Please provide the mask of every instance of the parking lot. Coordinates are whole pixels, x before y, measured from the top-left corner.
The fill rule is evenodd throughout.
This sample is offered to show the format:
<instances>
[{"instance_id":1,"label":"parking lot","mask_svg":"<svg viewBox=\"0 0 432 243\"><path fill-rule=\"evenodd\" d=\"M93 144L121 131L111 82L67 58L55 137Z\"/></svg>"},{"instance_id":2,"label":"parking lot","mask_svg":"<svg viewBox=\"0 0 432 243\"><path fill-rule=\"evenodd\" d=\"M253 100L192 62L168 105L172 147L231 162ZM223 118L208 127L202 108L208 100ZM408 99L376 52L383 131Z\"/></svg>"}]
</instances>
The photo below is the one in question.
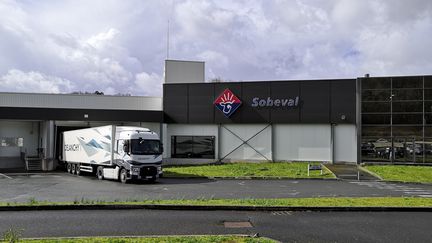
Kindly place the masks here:
<instances>
[{"instance_id":1,"label":"parking lot","mask_svg":"<svg viewBox=\"0 0 432 243\"><path fill-rule=\"evenodd\" d=\"M59 202L68 202L86 200L115 201L126 201L152 199L179 199L244 198L279 198L302 197L358 197L407 196L432 197L432 185L407 184L372 181L363 182L359 181L319 180L227 180L162 178L154 184L145 182L129 184L123 184L116 181L106 180L98 180L92 176L76 176L61 172L57 173L25 174L20 175L6 174L0 174L0 202L27 202L31 200Z\"/></svg>"}]
</instances>

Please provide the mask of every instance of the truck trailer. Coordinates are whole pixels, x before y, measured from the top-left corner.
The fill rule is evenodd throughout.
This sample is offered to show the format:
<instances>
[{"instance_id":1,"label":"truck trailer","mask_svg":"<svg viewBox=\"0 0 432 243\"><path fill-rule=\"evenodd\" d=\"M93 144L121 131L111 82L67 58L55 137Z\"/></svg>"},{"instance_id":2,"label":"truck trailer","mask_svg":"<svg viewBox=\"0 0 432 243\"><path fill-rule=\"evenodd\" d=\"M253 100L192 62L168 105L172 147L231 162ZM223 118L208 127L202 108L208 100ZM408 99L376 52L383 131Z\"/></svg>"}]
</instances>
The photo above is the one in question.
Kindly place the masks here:
<instances>
[{"instance_id":1,"label":"truck trailer","mask_svg":"<svg viewBox=\"0 0 432 243\"><path fill-rule=\"evenodd\" d=\"M109 126L94 127L63 132L62 137L62 155L61 159L65 164L68 173L79 175L82 172L89 172L97 175L97 179L111 179L118 180L125 183L131 180L147 180L153 182L163 174L162 165L162 155L163 151L159 136L154 132L146 128L138 127L107 125Z\"/></svg>"}]
</instances>

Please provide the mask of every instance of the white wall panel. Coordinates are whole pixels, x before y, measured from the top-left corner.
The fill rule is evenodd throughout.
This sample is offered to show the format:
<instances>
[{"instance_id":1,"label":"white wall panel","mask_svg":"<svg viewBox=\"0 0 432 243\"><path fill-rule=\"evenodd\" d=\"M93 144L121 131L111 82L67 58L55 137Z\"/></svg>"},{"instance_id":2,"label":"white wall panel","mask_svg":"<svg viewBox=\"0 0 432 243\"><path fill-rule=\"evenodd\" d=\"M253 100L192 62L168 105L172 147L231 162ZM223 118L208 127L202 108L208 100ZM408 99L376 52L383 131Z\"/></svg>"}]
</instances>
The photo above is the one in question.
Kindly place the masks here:
<instances>
[{"instance_id":1,"label":"white wall panel","mask_svg":"<svg viewBox=\"0 0 432 243\"><path fill-rule=\"evenodd\" d=\"M282 125L274 125L274 159L281 161L331 161L331 129L330 125L320 124L284 124Z\"/></svg>"},{"instance_id":2,"label":"white wall panel","mask_svg":"<svg viewBox=\"0 0 432 243\"><path fill-rule=\"evenodd\" d=\"M193 61L169 60L165 60L165 83L205 83L205 62Z\"/></svg>"},{"instance_id":3,"label":"white wall panel","mask_svg":"<svg viewBox=\"0 0 432 243\"><path fill-rule=\"evenodd\" d=\"M83 109L102 109L125 110L149 110L162 111L162 97L150 97L128 96L91 95L56 94L17 93L1 93L0 98L0 106L7 107L21 107L44 108L60 108Z\"/></svg>"},{"instance_id":4,"label":"white wall panel","mask_svg":"<svg viewBox=\"0 0 432 243\"><path fill-rule=\"evenodd\" d=\"M266 128L267 124L248 124L234 125L224 124L221 128L221 157L228 155L225 159L230 160L271 160L272 156L271 151L271 128L270 126ZM245 141L251 138L252 136L253 138L248 142L249 145L244 144L240 147L234 151L233 150L244 142L241 140ZM258 134L254 137L253 136L256 134ZM260 132L259 134L256 133Z\"/></svg>"},{"instance_id":5,"label":"white wall panel","mask_svg":"<svg viewBox=\"0 0 432 243\"><path fill-rule=\"evenodd\" d=\"M335 154L335 162L357 162L357 141L356 126L349 124L340 124L335 126L334 127L334 132Z\"/></svg>"}]
</instances>

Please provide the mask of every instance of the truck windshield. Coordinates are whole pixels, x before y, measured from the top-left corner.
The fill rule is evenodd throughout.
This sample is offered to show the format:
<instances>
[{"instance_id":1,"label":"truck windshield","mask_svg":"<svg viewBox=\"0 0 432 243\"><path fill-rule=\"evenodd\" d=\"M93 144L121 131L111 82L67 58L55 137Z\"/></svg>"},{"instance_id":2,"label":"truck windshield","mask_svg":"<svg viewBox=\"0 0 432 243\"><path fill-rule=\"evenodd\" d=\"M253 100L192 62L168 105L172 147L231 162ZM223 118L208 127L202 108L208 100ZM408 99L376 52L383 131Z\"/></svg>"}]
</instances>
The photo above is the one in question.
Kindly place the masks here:
<instances>
[{"instance_id":1,"label":"truck windshield","mask_svg":"<svg viewBox=\"0 0 432 243\"><path fill-rule=\"evenodd\" d=\"M131 142L131 152L132 154L141 155L150 155L161 154L161 148L159 140L152 140L136 139L132 139Z\"/></svg>"}]
</instances>

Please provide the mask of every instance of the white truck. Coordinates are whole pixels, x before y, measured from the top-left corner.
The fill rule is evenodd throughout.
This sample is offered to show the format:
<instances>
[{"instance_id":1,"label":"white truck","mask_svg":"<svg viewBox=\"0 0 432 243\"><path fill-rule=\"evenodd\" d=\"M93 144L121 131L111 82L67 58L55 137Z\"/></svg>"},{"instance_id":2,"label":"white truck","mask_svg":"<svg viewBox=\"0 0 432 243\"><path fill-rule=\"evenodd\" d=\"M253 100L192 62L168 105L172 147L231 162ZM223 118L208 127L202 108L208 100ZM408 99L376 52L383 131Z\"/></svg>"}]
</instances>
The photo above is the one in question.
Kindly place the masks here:
<instances>
[{"instance_id":1,"label":"white truck","mask_svg":"<svg viewBox=\"0 0 432 243\"><path fill-rule=\"evenodd\" d=\"M86 172L95 173L98 179L114 179L125 183L133 179L153 181L162 176L162 155L163 149L158 135L147 128L124 126L107 125L109 126L96 127L63 132L62 156L61 159L65 164L68 172L79 175L82 171Z\"/></svg>"}]
</instances>

